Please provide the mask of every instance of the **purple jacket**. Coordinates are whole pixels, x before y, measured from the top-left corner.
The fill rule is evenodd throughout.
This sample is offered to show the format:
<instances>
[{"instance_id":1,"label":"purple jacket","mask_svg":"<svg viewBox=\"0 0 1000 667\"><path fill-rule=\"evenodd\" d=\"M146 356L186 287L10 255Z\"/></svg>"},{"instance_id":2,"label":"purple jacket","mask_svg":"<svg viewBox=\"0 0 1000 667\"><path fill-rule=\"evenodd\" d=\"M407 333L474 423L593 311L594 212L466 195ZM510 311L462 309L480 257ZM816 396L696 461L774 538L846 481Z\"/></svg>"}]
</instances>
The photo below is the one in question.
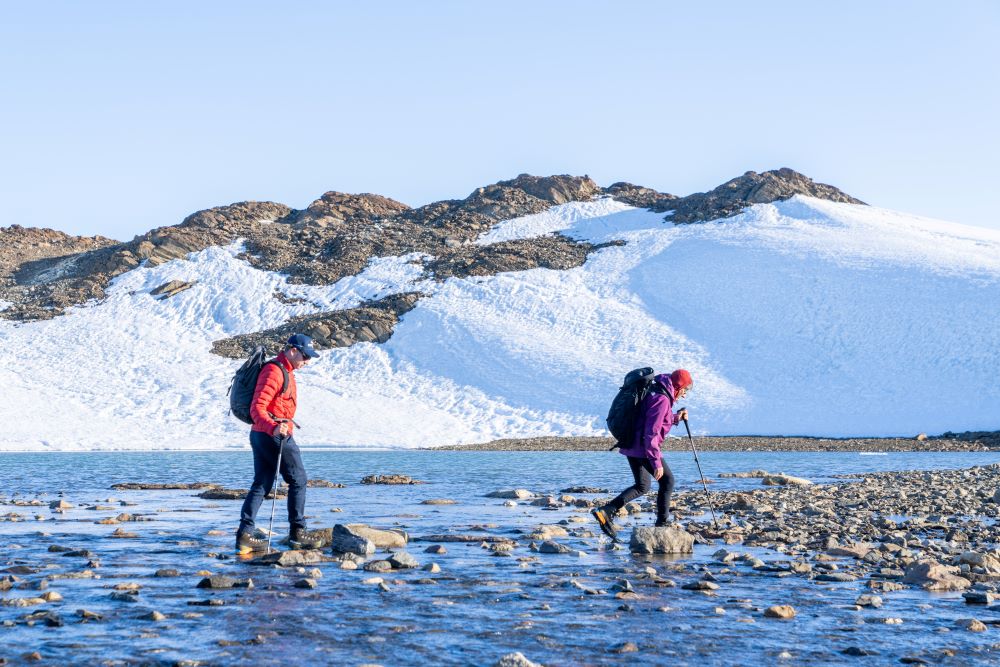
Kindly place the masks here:
<instances>
[{"instance_id":1,"label":"purple jacket","mask_svg":"<svg viewBox=\"0 0 1000 667\"><path fill-rule=\"evenodd\" d=\"M619 450L622 455L639 458L645 457L649 460L654 470L660 466L661 454L660 445L672 427L679 421L672 411L675 393L669 373L655 376L654 382L666 389L666 395L652 390L648 393L640 408L637 430L632 445Z\"/></svg>"}]
</instances>

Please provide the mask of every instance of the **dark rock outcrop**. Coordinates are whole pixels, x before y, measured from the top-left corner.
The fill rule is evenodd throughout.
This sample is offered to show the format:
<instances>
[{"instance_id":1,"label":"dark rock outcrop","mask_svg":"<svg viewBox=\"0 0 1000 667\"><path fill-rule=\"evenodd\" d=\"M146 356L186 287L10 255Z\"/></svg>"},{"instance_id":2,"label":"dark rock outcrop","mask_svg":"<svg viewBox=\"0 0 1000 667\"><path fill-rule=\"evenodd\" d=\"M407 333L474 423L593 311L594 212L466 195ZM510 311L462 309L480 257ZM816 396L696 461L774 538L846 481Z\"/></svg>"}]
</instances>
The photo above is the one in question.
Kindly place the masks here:
<instances>
[{"instance_id":1,"label":"dark rock outcrop","mask_svg":"<svg viewBox=\"0 0 1000 667\"><path fill-rule=\"evenodd\" d=\"M356 308L326 312L294 318L279 327L261 332L246 334L213 342L212 352L230 358L247 357L256 346L262 345L271 353L276 353L292 333L303 332L312 337L318 348L347 347L358 342L384 343L391 337L393 330L401 315L415 307L420 293L403 293L364 303Z\"/></svg>"}]
</instances>

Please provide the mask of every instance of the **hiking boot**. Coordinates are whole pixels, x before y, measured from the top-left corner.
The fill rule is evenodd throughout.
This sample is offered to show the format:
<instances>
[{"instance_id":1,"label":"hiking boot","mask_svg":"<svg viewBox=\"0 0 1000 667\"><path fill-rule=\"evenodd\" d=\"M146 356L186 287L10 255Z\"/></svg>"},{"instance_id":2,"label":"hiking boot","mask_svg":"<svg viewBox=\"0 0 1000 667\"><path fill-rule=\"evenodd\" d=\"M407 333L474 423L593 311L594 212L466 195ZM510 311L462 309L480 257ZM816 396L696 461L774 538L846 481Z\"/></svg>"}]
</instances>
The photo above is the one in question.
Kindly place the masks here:
<instances>
[{"instance_id":1,"label":"hiking boot","mask_svg":"<svg viewBox=\"0 0 1000 667\"><path fill-rule=\"evenodd\" d=\"M262 552L266 551L268 547L268 543L267 539L250 532L238 532L236 536L236 551L241 554L245 554L257 552Z\"/></svg>"},{"instance_id":2,"label":"hiking boot","mask_svg":"<svg viewBox=\"0 0 1000 667\"><path fill-rule=\"evenodd\" d=\"M617 541L617 533L613 523L613 512L603 507L594 509L591 512L603 532L614 541Z\"/></svg>"},{"instance_id":3,"label":"hiking boot","mask_svg":"<svg viewBox=\"0 0 1000 667\"><path fill-rule=\"evenodd\" d=\"M324 545L324 539L315 531L309 531L300 528L296 528L291 531L289 538L289 546L293 549L297 550L308 549L321 549Z\"/></svg>"}]
</instances>

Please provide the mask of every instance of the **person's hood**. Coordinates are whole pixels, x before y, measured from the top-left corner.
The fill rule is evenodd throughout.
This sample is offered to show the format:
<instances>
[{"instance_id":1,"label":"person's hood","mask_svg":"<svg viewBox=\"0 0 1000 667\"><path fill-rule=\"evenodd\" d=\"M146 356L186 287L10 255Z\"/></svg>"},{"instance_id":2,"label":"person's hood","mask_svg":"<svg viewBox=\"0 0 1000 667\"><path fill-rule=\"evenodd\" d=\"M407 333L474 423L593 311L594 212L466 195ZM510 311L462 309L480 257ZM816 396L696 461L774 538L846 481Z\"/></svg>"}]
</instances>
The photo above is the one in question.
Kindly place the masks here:
<instances>
[{"instance_id":1,"label":"person's hood","mask_svg":"<svg viewBox=\"0 0 1000 667\"><path fill-rule=\"evenodd\" d=\"M674 400L676 394L671 376L670 374L659 374L654 377L654 382L663 386L666 390L671 400Z\"/></svg>"}]
</instances>

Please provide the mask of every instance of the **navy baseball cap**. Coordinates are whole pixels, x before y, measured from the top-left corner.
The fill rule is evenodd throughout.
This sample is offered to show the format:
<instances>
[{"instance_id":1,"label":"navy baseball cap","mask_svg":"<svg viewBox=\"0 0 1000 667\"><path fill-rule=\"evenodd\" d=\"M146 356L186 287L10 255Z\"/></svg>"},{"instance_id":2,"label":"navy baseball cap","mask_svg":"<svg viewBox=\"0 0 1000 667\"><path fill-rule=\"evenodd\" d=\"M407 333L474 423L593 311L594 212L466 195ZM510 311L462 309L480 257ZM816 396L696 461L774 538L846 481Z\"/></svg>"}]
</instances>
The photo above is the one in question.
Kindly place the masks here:
<instances>
[{"instance_id":1,"label":"navy baseball cap","mask_svg":"<svg viewBox=\"0 0 1000 667\"><path fill-rule=\"evenodd\" d=\"M319 356L312 344L312 340L309 336L300 333L296 333L287 340L287 345L294 347L300 351L308 360Z\"/></svg>"}]
</instances>

